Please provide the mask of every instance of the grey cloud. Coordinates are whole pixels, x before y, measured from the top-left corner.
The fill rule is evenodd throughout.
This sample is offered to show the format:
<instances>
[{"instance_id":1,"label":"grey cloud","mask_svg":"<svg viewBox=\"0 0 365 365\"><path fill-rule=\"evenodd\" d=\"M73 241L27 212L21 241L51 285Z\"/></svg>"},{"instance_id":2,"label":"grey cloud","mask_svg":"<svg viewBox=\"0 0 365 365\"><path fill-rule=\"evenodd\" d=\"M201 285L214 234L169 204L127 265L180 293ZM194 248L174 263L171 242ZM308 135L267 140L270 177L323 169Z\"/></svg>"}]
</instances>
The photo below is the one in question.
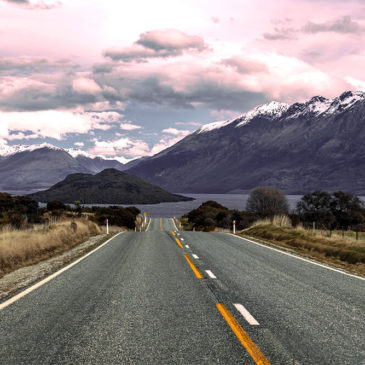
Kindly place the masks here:
<instances>
[{"instance_id":1,"label":"grey cloud","mask_svg":"<svg viewBox=\"0 0 365 365\"><path fill-rule=\"evenodd\" d=\"M239 111L265 101L265 96L261 93L256 93L245 90L233 81L222 83L222 74L219 72L208 74L203 77L201 72L198 70L191 75L189 84L182 87L176 87L176 81L172 78L166 78L166 74L152 74L148 76L132 76L122 72L104 75L96 75L99 84L106 85L116 92L104 92L103 96L111 103L117 100L124 102L127 101L139 104L149 104L162 105L168 108L181 109L212 108L216 110L221 110L226 109Z\"/></svg>"},{"instance_id":2,"label":"grey cloud","mask_svg":"<svg viewBox=\"0 0 365 365\"><path fill-rule=\"evenodd\" d=\"M109 63L100 63L98 64L94 64L93 67L93 72L94 74L103 73L109 73L113 71L114 67L115 66Z\"/></svg>"},{"instance_id":3,"label":"grey cloud","mask_svg":"<svg viewBox=\"0 0 365 365\"><path fill-rule=\"evenodd\" d=\"M333 32L338 33L362 33L365 31L365 27L362 26L358 23L352 20L350 16L343 16L343 17L330 21L322 23L307 22L302 29L305 33Z\"/></svg>"},{"instance_id":4,"label":"grey cloud","mask_svg":"<svg viewBox=\"0 0 365 365\"><path fill-rule=\"evenodd\" d=\"M60 85L37 84L25 86L11 93L0 94L0 109L3 111L33 111L48 110L60 108L73 108L80 105L85 105L104 100L100 94L95 94L75 92L72 87L70 80Z\"/></svg>"},{"instance_id":5,"label":"grey cloud","mask_svg":"<svg viewBox=\"0 0 365 365\"><path fill-rule=\"evenodd\" d=\"M208 49L202 37L196 36L192 36L175 29L168 29L164 30L155 30L146 32L141 34L139 39L131 46L118 49L109 49L104 52L104 56L110 58L115 61L131 62L129 61L145 62L150 58L162 58L179 56L185 53L200 52L207 50Z\"/></svg>"},{"instance_id":6,"label":"grey cloud","mask_svg":"<svg viewBox=\"0 0 365 365\"><path fill-rule=\"evenodd\" d=\"M63 70L66 71L75 70L78 66L78 65L67 59L52 60L44 58L20 57L14 58L10 58L0 57L0 75L17 74L26 74L43 73Z\"/></svg>"}]
</instances>

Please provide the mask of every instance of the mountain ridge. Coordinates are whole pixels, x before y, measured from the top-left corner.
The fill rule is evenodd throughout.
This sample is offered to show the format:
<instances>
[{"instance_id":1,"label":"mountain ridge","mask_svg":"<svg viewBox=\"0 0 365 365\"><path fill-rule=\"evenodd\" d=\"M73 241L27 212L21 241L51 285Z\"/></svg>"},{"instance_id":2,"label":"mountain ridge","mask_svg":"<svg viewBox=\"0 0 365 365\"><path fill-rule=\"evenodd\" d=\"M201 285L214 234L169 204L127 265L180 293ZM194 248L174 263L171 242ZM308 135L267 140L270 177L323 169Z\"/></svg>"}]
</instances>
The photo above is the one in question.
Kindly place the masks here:
<instances>
[{"instance_id":1,"label":"mountain ridge","mask_svg":"<svg viewBox=\"0 0 365 365\"><path fill-rule=\"evenodd\" d=\"M365 137L365 93L347 91L332 100L317 95L304 103L295 103L287 107L278 102L278 113L272 113L272 107L259 106L237 118L209 128L202 127L173 146L132 168L127 171L168 189L172 187L173 180L176 191L196 193L226 193L237 190L247 191L261 185L278 187L291 194L302 194L315 189L346 190L360 194L365 194L365 149L362 144Z\"/></svg>"}]
</instances>

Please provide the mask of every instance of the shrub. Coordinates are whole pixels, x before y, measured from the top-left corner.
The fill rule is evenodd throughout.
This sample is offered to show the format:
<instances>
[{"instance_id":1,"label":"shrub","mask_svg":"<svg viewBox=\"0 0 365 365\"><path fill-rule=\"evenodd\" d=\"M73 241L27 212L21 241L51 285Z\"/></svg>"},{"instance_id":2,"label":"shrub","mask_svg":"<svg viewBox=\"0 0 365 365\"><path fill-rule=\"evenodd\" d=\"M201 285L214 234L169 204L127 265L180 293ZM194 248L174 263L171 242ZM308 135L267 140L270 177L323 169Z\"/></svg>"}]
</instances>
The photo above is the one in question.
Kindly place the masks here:
<instances>
[{"instance_id":1,"label":"shrub","mask_svg":"<svg viewBox=\"0 0 365 365\"><path fill-rule=\"evenodd\" d=\"M289 206L286 198L284 194L278 189L272 188L258 187L251 192L247 201L246 206L246 212L257 214L263 217L284 214L288 214Z\"/></svg>"}]
</instances>

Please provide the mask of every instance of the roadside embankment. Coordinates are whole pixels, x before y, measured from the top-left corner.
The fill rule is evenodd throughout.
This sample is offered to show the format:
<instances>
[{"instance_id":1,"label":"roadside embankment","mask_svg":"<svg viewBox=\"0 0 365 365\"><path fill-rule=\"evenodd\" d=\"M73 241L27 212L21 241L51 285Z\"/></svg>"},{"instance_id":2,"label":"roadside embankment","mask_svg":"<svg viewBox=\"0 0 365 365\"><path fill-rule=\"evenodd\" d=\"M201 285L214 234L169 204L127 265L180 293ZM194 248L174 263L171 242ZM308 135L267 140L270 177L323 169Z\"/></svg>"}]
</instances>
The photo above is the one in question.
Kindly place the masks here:
<instances>
[{"instance_id":1,"label":"roadside embankment","mask_svg":"<svg viewBox=\"0 0 365 365\"><path fill-rule=\"evenodd\" d=\"M269 222L258 222L247 229L239 232L240 236L264 240L263 243L269 243L288 249L293 252L313 258L321 262L333 265L354 273L361 275L365 275L365 242L361 240L357 240L347 237L342 237L338 234L334 234L330 237L322 236L318 231L308 230L301 227L297 227L279 226Z\"/></svg>"},{"instance_id":2,"label":"roadside embankment","mask_svg":"<svg viewBox=\"0 0 365 365\"><path fill-rule=\"evenodd\" d=\"M87 240L93 236L99 235L102 231L100 227L95 223L85 219L81 219L69 220L65 219L48 225L41 225L26 229L19 230L8 227L4 227L0 232L0 276L24 266L32 265L51 257L58 255Z\"/></svg>"}]
</instances>

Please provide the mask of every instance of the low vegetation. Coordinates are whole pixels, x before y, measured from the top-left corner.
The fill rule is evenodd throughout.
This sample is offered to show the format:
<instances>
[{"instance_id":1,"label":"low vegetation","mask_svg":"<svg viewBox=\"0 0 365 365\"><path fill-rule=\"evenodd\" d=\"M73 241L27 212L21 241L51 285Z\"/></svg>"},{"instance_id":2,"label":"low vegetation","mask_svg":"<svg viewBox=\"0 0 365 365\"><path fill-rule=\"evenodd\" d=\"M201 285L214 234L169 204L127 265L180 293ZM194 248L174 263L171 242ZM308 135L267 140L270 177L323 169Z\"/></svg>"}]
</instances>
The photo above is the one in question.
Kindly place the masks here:
<instances>
[{"instance_id":1,"label":"low vegetation","mask_svg":"<svg viewBox=\"0 0 365 365\"><path fill-rule=\"evenodd\" d=\"M123 227L127 229L134 229L141 211L134 207L123 208L118 206L106 207L83 207L79 201L75 201L73 207L56 200L49 201L46 207L40 208L37 202L28 197L11 195L6 193L0 193L0 276L8 272L23 266L30 265L59 254L102 232L101 226L105 226L107 218L110 228L117 227Z\"/></svg>"},{"instance_id":2,"label":"low vegetation","mask_svg":"<svg viewBox=\"0 0 365 365\"><path fill-rule=\"evenodd\" d=\"M82 218L72 220L63 219L48 225L40 224L31 228L17 229L8 225L1 228L0 235L0 275L4 274L20 267L33 264L57 254L61 253L97 234L102 232L101 228L93 222Z\"/></svg>"},{"instance_id":3,"label":"low vegetation","mask_svg":"<svg viewBox=\"0 0 365 365\"><path fill-rule=\"evenodd\" d=\"M292 227L288 217L275 217L272 221L270 219L258 221L249 228L239 232L243 235L257 238L299 251L325 262L342 264L349 269L349 264L358 266L355 271L365 275L365 234L360 235L360 239L356 240L355 235L352 236L348 235L342 237L342 231L334 231L330 237L328 231L313 230L307 229L300 225L296 227Z\"/></svg>"},{"instance_id":4,"label":"low vegetation","mask_svg":"<svg viewBox=\"0 0 365 365\"><path fill-rule=\"evenodd\" d=\"M232 230L232 224L235 220L238 234L253 237L286 247L313 257L322 261L343 266L350 270L360 274L365 274L365 207L359 198L349 193L343 192L335 192L331 194L323 191L317 191L304 195L297 205L296 209L289 213L288 204L284 195L278 189L258 188L251 192L245 211L231 210L213 201L206 202L180 219L182 227L187 230L213 231Z\"/></svg>"},{"instance_id":5,"label":"low vegetation","mask_svg":"<svg viewBox=\"0 0 365 365\"><path fill-rule=\"evenodd\" d=\"M248 227L259 218L258 214L237 211L239 210L231 210L213 201L207 201L198 208L190 212L182 218L181 222L185 229L193 229L199 231L214 231L218 227L229 229L232 227L232 222L235 221L237 229L243 229Z\"/></svg>"}]
</instances>

